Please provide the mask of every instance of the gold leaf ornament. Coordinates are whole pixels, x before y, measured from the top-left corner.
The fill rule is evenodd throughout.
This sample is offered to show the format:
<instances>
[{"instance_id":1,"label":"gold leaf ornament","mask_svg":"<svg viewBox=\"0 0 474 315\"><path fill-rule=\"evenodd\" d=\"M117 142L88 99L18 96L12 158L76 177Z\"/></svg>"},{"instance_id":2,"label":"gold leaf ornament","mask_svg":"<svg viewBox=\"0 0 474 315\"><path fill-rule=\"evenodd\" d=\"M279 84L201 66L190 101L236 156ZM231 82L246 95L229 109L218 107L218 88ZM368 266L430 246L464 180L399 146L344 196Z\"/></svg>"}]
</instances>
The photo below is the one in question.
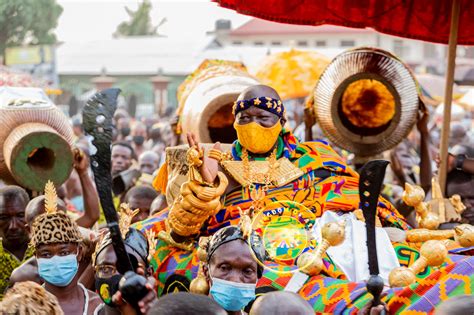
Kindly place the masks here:
<instances>
[{"instance_id":1,"label":"gold leaf ornament","mask_svg":"<svg viewBox=\"0 0 474 315\"><path fill-rule=\"evenodd\" d=\"M125 238L129 230L133 217L139 213L139 209L131 210L130 206L126 203L122 203L120 206L119 225L120 230L122 235L122 238Z\"/></svg>"},{"instance_id":2,"label":"gold leaf ornament","mask_svg":"<svg viewBox=\"0 0 474 315\"><path fill-rule=\"evenodd\" d=\"M156 248L158 240L156 237L156 235L155 231L149 230L148 229L145 233L146 237L148 241L149 251L148 259L150 262L156 252Z\"/></svg>"},{"instance_id":3,"label":"gold leaf ornament","mask_svg":"<svg viewBox=\"0 0 474 315\"><path fill-rule=\"evenodd\" d=\"M53 182L49 180L48 180L47 184L46 182L44 193L45 197L45 211L48 213L53 213L57 212L57 201L58 197L57 196L56 189Z\"/></svg>"}]
</instances>

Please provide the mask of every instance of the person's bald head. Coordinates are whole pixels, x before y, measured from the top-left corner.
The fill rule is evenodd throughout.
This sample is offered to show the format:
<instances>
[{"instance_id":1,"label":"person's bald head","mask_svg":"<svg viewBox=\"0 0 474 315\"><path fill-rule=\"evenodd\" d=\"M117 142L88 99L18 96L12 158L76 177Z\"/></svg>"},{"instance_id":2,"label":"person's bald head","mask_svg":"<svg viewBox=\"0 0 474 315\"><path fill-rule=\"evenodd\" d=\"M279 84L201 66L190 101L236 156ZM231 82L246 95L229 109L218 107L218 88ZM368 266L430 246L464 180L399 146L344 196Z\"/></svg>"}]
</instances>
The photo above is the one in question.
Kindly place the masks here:
<instances>
[{"instance_id":1,"label":"person's bald head","mask_svg":"<svg viewBox=\"0 0 474 315\"><path fill-rule=\"evenodd\" d=\"M284 126L286 122L286 118L284 114L280 116L264 108L260 108L255 106L251 106L244 110L239 110L235 117L235 121L240 125L244 125L251 122L255 122L266 128L272 127L276 122L280 121L281 125ZM268 86L264 85L254 85L244 90L238 97L237 101L248 100L255 98L268 97L277 100L281 100L277 92L272 88Z\"/></svg>"},{"instance_id":2,"label":"person's bald head","mask_svg":"<svg viewBox=\"0 0 474 315\"><path fill-rule=\"evenodd\" d=\"M277 100L281 100L279 95L278 94L274 89L269 86L265 85L256 85L249 87L242 92L239 96L237 100L239 101L244 100L260 97L269 97Z\"/></svg>"},{"instance_id":3,"label":"person's bald head","mask_svg":"<svg viewBox=\"0 0 474 315\"><path fill-rule=\"evenodd\" d=\"M122 108L118 108L115 112L113 118L115 121L117 123L119 119L124 118L129 118L130 116L126 110Z\"/></svg>"},{"instance_id":4,"label":"person's bald head","mask_svg":"<svg viewBox=\"0 0 474 315\"><path fill-rule=\"evenodd\" d=\"M134 136L138 135L142 136L146 136L147 131L146 127L147 126L140 122L136 122L132 125L131 130L131 135Z\"/></svg>"},{"instance_id":5,"label":"person's bald head","mask_svg":"<svg viewBox=\"0 0 474 315\"><path fill-rule=\"evenodd\" d=\"M28 226L31 227L35 218L41 214L45 212L45 196L41 195L30 200L30 201L26 207L25 212L25 220ZM57 207L59 211L63 211L66 212L66 205L63 200L62 200L58 198L57 201Z\"/></svg>"},{"instance_id":6,"label":"person's bald head","mask_svg":"<svg viewBox=\"0 0 474 315\"><path fill-rule=\"evenodd\" d=\"M178 315L204 314L215 315L226 315L227 313L223 308L212 299L210 297L203 295L184 292L179 292L177 293L167 294L155 301L150 308L147 314L150 315L171 314Z\"/></svg>"},{"instance_id":7,"label":"person's bald head","mask_svg":"<svg viewBox=\"0 0 474 315\"><path fill-rule=\"evenodd\" d=\"M463 124L460 122L453 122L451 125L450 129L449 146L452 147L458 144L461 144L465 142L468 142L469 139L467 135L467 131Z\"/></svg>"},{"instance_id":8,"label":"person's bald head","mask_svg":"<svg viewBox=\"0 0 474 315\"><path fill-rule=\"evenodd\" d=\"M158 168L160 158L156 152L152 151L144 151L139 157L138 161L139 167L141 172L144 173L152 175L154 171Z\"/></svg>"},{"instance_id":9,"label":"person's bald head","mask_svg":"<svg viewBox=\"0 0 474 315\"><path fill-rule=\"evenodd\" d=\"M159 212L167 207L167 203L165 195L161 195L163 194L159 195L153 200L153 201L150 207L150 215L152 215Z\"/></svg>"},{"instance_id":10,"label":"person's bald head","mask_svg":"<svg viewBox=\"0 0 474 315\"><path fill-rule=\"evenodd\" d=\"M253 305L250 311L249 315L262 315L266 314L283 315L291 314L292 315L310 315L314 314L314 310L311 307L307 301L297 294L292 292L278 291L274 292L268 293L257 299Z\"/></svg>"}]
</instances>

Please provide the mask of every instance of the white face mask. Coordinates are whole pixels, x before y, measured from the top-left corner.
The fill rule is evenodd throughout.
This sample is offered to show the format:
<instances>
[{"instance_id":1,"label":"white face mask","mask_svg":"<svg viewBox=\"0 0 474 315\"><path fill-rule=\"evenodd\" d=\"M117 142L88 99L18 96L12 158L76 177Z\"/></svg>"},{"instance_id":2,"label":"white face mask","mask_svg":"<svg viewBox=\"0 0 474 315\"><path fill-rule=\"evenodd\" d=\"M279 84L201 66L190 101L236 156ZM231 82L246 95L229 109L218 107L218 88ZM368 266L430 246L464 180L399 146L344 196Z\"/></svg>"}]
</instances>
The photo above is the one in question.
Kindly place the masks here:
<instances>
[{"instance_id":1,"label":"white face mask","mask_svg":"<svg viewBox=\"0 0 474 315\"><path fill-rule=\"evenodd\" d=\"M60 287L64 287L70 284L76 275L78 270L77 254L72 254L65 256L58 256L56 255L50 258L37 258L39 276L47 282L53 285Z\"/></svg>"},{"instance_id":2,"label":"white face mask","mask_svg":"<svg viewBox=\"0 0 474 315\"><path fill-rule=\"evenodd\" d=\"M255 299L255 295L256 283L240 283L231 281L227 281L219 278L211 277L212 283L210 290L210 294L217 303L227 311L238 311L242 309Z\"/></svg>"}]
</instances>

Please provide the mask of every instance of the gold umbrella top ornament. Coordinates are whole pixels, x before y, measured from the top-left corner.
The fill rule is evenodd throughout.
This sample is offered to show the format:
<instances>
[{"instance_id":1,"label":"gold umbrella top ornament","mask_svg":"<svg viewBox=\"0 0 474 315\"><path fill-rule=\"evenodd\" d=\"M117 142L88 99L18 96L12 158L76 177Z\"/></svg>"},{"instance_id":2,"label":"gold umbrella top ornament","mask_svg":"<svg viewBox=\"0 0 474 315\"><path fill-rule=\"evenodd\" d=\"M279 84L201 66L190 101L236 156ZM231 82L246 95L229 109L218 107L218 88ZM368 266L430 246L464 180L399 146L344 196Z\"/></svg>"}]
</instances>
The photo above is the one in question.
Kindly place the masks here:
<instances>
[{"instance_id":1,"label":"gold umbrella top ornament","mask_svg":"<svg viewBox=\"0 0 474 315\"><path fill-rule=\"evenodd\" d=\"M313 96L314 100L313 107L318 122L329 140L340 147L361 157L374 156L397 145L400 141L408 135L416 121L419 107L419 87L409 68L405 64L388 52L373 48L364 47L342 52L327 67L316 84Z\"/></svg>"},{"instance_id":2,"label":"gold umbrella top ornament","mask_svg":"<svg viewBox=\"0 0 474 315\"><path fill-rule=\"evenodd\" d=\"M319 78L326 67L330 63L330 59L323 55L314 51L302 51L292 49L290 51L275 53L268 56L260 63L255 73L255 75L261 82L274 88L283 100L288 99L307 97L310 94Z\"/></svg>"}]
</instances>

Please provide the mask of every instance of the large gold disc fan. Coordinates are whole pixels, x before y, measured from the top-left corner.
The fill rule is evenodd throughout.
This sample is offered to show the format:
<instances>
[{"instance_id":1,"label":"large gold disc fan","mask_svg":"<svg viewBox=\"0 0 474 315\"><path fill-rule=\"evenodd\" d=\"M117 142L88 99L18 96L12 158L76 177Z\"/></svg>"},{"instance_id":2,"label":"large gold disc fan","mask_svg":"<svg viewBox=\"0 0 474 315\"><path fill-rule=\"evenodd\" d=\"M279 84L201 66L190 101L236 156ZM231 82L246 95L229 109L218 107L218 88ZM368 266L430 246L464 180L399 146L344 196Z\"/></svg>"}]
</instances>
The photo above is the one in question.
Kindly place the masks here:
<instances>
[{"instance_id":1,"label":"large gold disc fan","mask_svg":"<svg viewBox=\"0 0 474 315\"><path fill-rule=\"evenodd\" d=\"M339 55L330 63L321 76L314 91L314 109L317 120L328 139L340 147L361 157L367 157L376 155L395 146L408 135L416 121L419 105L418 86L412 74L405 64L389 53L380 49L368 48L360 48L347 51Z\"/></svg>"}]
</instances>

